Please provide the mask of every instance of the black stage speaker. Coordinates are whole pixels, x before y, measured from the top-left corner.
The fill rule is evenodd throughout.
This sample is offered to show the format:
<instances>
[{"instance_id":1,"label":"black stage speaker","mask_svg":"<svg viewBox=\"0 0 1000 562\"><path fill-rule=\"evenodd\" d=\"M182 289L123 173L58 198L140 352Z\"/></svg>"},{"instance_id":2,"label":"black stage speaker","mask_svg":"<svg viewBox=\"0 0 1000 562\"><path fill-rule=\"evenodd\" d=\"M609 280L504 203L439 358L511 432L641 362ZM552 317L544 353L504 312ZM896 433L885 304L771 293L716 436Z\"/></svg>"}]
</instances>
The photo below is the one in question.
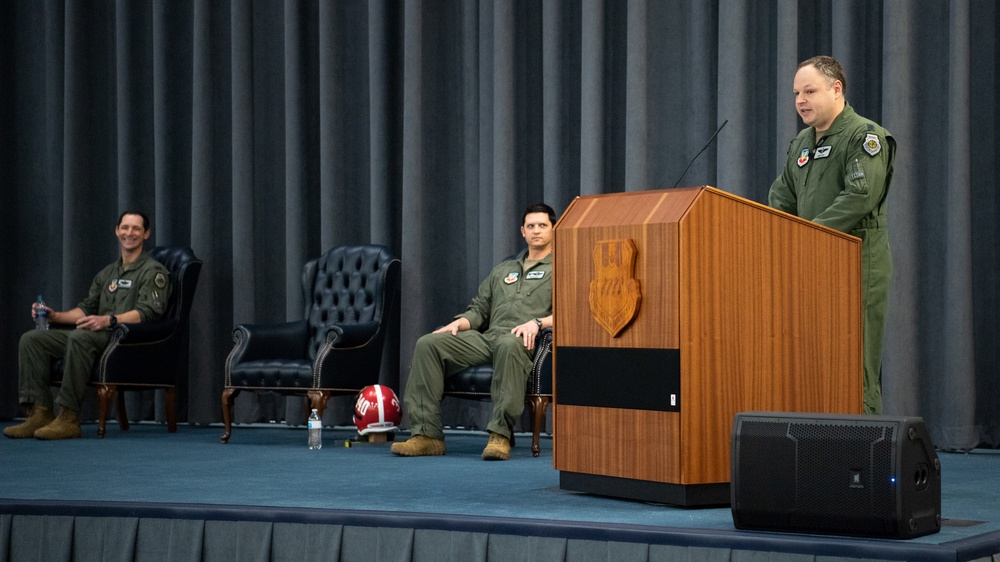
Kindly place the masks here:
<instances>
[{"instance_id":1,"label":"black stage speaker","mask_svg":"<svg viewBox=\"0 0 1000 562\"><path fill-rule=\"evenodd\" d=\"M731 443L731 509L735 528L744 529L897 538L911 538L938 532L941 524L941 483L940 464L922 418L770 412L746 412L735 415Z\"/></svg>"}]
</instances>

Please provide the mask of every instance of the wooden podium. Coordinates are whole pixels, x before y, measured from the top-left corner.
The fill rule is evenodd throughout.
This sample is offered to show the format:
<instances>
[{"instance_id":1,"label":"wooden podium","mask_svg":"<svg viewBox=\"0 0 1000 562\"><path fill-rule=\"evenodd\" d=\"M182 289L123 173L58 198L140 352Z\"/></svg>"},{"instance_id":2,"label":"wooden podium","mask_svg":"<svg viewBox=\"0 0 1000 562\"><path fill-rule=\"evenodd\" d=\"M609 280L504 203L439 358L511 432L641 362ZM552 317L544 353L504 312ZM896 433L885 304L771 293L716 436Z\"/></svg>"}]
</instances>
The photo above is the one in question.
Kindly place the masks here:
<instances>
[{"instance_id":1,"label":"wooden podium","mask_svg":"<svg viewBox=\"0 0 1000 562\"><path fill-rule=\"evenodd\" d=\"M687 506L729 504L730 436L735 413L749 410L857 414L862 412L861 240L710 187L698 187L577 197L555 226L554 277L554 467L560 471L560 488L604 495Z\"/></svg>"}]
</instances>

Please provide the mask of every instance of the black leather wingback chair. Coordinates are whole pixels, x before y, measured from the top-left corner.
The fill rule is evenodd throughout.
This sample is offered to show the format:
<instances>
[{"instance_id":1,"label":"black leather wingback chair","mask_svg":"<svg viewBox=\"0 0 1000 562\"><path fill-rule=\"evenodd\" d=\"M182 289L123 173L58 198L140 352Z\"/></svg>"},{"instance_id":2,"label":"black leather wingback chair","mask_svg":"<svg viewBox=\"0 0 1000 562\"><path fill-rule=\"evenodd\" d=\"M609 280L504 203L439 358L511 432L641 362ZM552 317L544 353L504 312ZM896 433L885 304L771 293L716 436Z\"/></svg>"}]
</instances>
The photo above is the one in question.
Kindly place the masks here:
<instances>
[{"instance_id":1,"label":"black leather wingback chair","mask_svg":"<svg viewBox=\"0 0 1000 562\"><path fill-rule=\"evenodd\" d=\"M164 388L165 410L169 432L176 432L175 386L187 370L187 352L190 310L203 262L196 257L191 248L176 246L159 246L148 251L151 257L163 264L170 272L173 289L167 309L160 320L133 324L119 323L112 331L109 343L95 365L91 384L97 388L98 400L98 436L104 438L111 401L116 399L118 421L122 430L128 431L128 421L124 399L120 391ZM53 384L60 384L62 377L62 361L57 361L53 367Z\"/></svg>"},{"instance_id":2,"label":"black leather wingback chair","mask_svg":"<svg viewBox=\"0 0 1000 562\"><path fill-rule=\"evenodd\" d=\"M528 379L525 397L528 404L532 427L532 453L536 458L540 453L540 435L545 422L546 410L552 399L552 373L551 354L553 337L551 328L545 328L536 337L535 346L536 352ZM490 400L490 390L493 374L493 365L487 364L466 368L455 375L445 378L444 395L479 400Z\"/></svg>"},{"instance_id":3,"label":"black leather wingback chair","mask_svg":"<svg viewBox=\"0 0 1000 562\"><path fill-rule=\"evenodd\" d=\"M304 319L285 323L258 325L240 324L233 333L234 346L226 361L222 406L225 432L220 439L224 444L230 439L235 397L243 390L272 392L285 395L306 395L321 417L330 395L355 394L366 386L378 383L384 342L393 310L399 300L401 263L383 245L360 245L334 248L304 266L302 276L305 306Z\"/></svg>"}]
</instances>

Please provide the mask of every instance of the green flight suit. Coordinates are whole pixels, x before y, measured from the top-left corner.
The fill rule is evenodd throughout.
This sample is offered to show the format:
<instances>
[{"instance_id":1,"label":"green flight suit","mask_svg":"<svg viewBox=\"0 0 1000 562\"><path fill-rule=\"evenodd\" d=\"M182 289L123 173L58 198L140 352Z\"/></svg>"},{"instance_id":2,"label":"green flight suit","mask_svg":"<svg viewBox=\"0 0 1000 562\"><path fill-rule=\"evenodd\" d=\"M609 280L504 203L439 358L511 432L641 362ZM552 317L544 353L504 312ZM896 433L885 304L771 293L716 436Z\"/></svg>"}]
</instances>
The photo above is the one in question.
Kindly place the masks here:
<instances>
[{"instance_id":1,"label":"green flight suit","mask_svg":"<svg viewBox=\"0 0 1000 562\"><path fill-rule=\"evenodd\" d=\"M21 336L19 350L19 401L23 404L35 404L53 410L53 400L49 387L52 360L63 358L63 377L59 394L55 402L65 408L79 413L86 387L97 357L106 347L110 337L109 330L97 331L54 325L49 331L31 330ZM116 315L137 309L143 322L159 319L165 311L171 292L170 277L167 269L143 251L135 262L124 268L121 259L105 267L94 277L88 295L78 306L87 315Z\"/></svg>"},{"instance_id":2,"label":"green flight suit","mask_svg":"<svg viewBox=\"0 0 1000 562\"><path fill-rule=\"evenodd\" d=\"M514 259L508 259L497 265L479 287L478 292L466 311L454 317L468 319L472 329L453 335L449 333L427 334L419 338L415 346L412 364L404 395L404 404L413 435L421 434L436 439L444 439L440 405L444 389L444 379L470 366L493 363L494 371L491 387L492 415L486 429L510 438L513 426L523 411L527 378L532 365L534 350L530 351L510 332L513 328L530 320L549 316L552 312L552 253L528 269L524 268L525 251Z\"/></svg>"},{"instance_id":3,"label":"green flight suit","mask_svg":"<svg viewBox=\"0 0 1000 562\"><path fill-rule=\"evenodd\" d=\"M778 209L855 236L862 240L862 285L864 360L864 409L867 414L880 414L882 410L881 383L881 361L888 294L892 271L887 225L887 197L892 177L896 144L891 134L879 125L859 115L845 101L845 108L834 120L829 130L817 141L814 127L803 129L790 145L786 164L781 174L769 188L769 205Z\"/></svg>"}]
</instances>

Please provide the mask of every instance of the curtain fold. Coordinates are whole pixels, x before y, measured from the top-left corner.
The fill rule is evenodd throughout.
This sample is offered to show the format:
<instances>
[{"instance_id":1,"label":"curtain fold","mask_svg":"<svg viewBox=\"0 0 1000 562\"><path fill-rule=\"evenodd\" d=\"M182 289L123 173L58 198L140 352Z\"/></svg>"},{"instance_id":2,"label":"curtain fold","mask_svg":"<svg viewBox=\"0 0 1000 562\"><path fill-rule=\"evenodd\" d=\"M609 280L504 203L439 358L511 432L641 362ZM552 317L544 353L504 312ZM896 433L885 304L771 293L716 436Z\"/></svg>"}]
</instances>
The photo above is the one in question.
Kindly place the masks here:
<instances>
[{"instance_id":1,"label":"curtain fold","mask_svg":"<svg viewBox=\"0 0 1000 562\"><path fill-rule=\"evenodd\" d=\"M493 60L491 64L493 112L492 140L493 144L492 173L491 190L493 197L489 199L491 214L494 218L492 235L489 240L491 248L503 248L509 245L513 223L501 218L517 216L517 200L524 200L519 196L518 167L525 164L524 159L518 159L516 141L528 142L525 137L518 138L518 106L517 91L519 75L514 71L517 61L515 43L525 40L526 29L517 29L515 22L515 6L513 2L496 2L493 11ZM491 261L495 262L503 258L494 252Z\"/></svg>"},{"instance_id":2,"label":"curtain fold","mask_svg":"<svg viewBox=\"0 0 1000 562\"><path fill-rule=\"evenodd\" d=\"M202 268L192 310L188 379L183 387L188 403L188 422L203 424L219 421L220 399L223 383L218 374L232 344L231 319L250 317L235 312L236 276L233 271L253 271L238 267L247 256L236 256L232 251L236 237L228 219L237 212L235 203L241 198L233 192L235 151L232 139L235 133L234 104L231 85L233 81L232 33L230 6L211 0L195 0L193 5L192 34L192 108L190 245L204 262L215 266Z\"/></svg>"},{"instance_id":3,"label":"curtain fold","mask_svg":"<svg viewBox=\"0 0 1000 562\"><path fill-rule=\"evenodd\" d=\"M403 289L399 333L391 334L380 380L402 392L415 339L461 312L494 262L523 248L517 225L524 206L543 199L561 212L576 195L709 184L762 203L784 161L788 143L802 126L794 110L790 84L799 60L830 53L846 65L848 102L892 132L899 143L888 207L894 264L883 370L886 413L924 416L935 442L945 450L1000 445L1000 345L1000 196L997 160L998 9L990 0L838 2L691 0L412 1L142 0L17 0L0 5L0 166L0 197L12 236L2 249L0 356L0 419L20 415L16 384L18 336L30 326L26 308L39 292L57 308L70 309L83 297L95 271L116 257L113 222L124 208L141 207L153 218L153 244L187 244L205 261L192 317L188 380L181 386L180 419L199 424L219 423L222 375L235 323L285 322L302 314L302 264L337 244L384 243L403 261ZM236 404L237 421L302 421L301 401L242 394ZM482 427L488 404L448 405L446 424ZM128 400L132 417L163 419L149 394ZM350 423L350 403L341 399L327 414L327 423ZM725 120L727 125L704 153L695 156Z\"/></svg>"},{"instance_id":4,"label":"curtain fold","mask_svg":"<svg viewBox=\"0 0 1000 562\"><path fill-rule=\"evenodd\" d=\"M650 54L649 50L649 3L645 0L637 0L628 3L627 24L628 29L626 54L627 58L626 88L625 137L625 180L624 185L626 190L641 190L650 188L649 171L650 152L652 148L649 127L651 123L649 107L650 86L649 81Z\"/></svg>"},{"instance_id":5,"label":"curtain fold","mask_svg":"<svg viewBox=\"0 0 1000 562\"><path fill-rule=\"evenodd\" d=\"M923 392L920 366L926 359L919 351L924 347L918 338L921 319L920 290L929 278L922 278L919 272L921 258L919 245L912 242L919 239L922 225L909 218L920 216L919 191L912 188L918 177L918 152L912 149L914 134L918 129L918 107L904 95L889 95L883 101L883 124L898 140L889 204L890 236L894 270L890 288L883 359L883 398L885 411L915 412L919 411L919 397ZM884 40L882 58L891 62L884 75L884 88L890 92L905 92L916 80L916 49L910 47L915 44L915 10L907 10L901 1L887 7L895 10L895 17L888 19L882 34ZM888 376L887 368L906 375L901 377Z\"/></svg>"},{"instance_id":6,"label":"curtain fold","mask_svg":"<svg viewBox=\"0 0 1000 562\"><path fill-rule=\"evenodd\" d=\"M1000 376L996 376L996 367L1000 362L1000 347L997 343L997 318L1000 305L1000 226L996 218L1000 203L1000 171L993 158L998 148L996 132L1000 126L1000 116L993 96L978 94L982 92L996 91L1000 85L996 70L1000 58L1000 44L996 30L1000 22L1000 12L994 2L976 0L970 4L970 28L966 36L970 44L970 56L974 55L975 66L970 67L970 87L969 114L972 123L981 123L986 126L970 126L967 132L974 150L970 155L973 162L969 169L972 221L968 228L973 235L972 295L975 351L975 426L979 434L979 440L988 443L1000 443L1000 414L995 406L1000 395Z\"/></svg>"},{"instance_id":7,"label":"curtain fold","mask_svg":"<svg viewBox=\"0 0 1000 562\"><path fill-rule=\"evenodd\" d=\"M607 153L604 140L606 95L605 78L605 0L583 0L581 23L581 112L579 117L581 132L581 142L580 195L602 194L605 190L605 157Z\"/></svg>"},{"instance_id":8,"label":"curtain fold","mask_svg":"<svg viewBox=\"0 0 1000 562\"><path fill-rule=\"evenodd\" d=\"M754 109L751 104L753 97L750 92L755 88L751 65L755 55L748 46L753 44L750 26L755 22L751 18L753 4L736 0L724 0L720 3L719 18L719 28L726 31L719 34L718 67L719 76L716 94L718 113L721 121L728 120L725 133L718 136L718 187L741 196L753 199L754 186L750 175L755 149L750 132L756 122ZM789 76L795 71L791 69L783 72L776 68L780 81L782 76ZM723 82L731 87L719 87ZM777 176L777 169L772 175Z\"/></svg>"},{"instance_id":9,"label":"curtain fold","mask_svg":"<svg viewBox=\"0 0 1000 562\"><path fill-rule=\"evenodd\" d=\"M257 296L266 289L265 283L258 283L258 262L262 267L267 263L256 258L254 233L256 224L256 183L254 145L256 131L254 116L255 103L253 42L254 36L253 6L250 0L234 0L231 4L230 24L231 28L231 129L232 177L231 190L231 215L228 225L232 232L231 262L233 323L253 323L255 319L268 317L258 315ZM256 407L256 396L249 400L237 401L234 407L235 418L257 420L263 417ZM222 328L221 319L208 316L214 330ZM189 379L201 376L211 379L215 369L191 375ZM206 310L198 309L193 314L193 322ZM284 301L283 296L270 295L273 299ZM218 414L211 417L217 420L221 415L221 405ZM271 321L280 321L285 319L272 317Z\"/></svg>"},{"instance_id":10,"label":"curtain fold","mask_svg":"<svg viewBox=\"0 0 1000 562\"><path fill-rule=\"evenodd\" d=\"M946 172L943 178L944 193L948 202L944 215L944 268L947 272L941 297L944 310L943 332L948 334L938 368L942 372L975 373L976 357L972 299L964 297L973 293L974 260L972 250L973 231L967 227L973 221L971 187L972 154L975 149L967 132L971 129L970 102L970 77L972 61L969 41L961 40L949 41L947 79L947 126L957 133L948 137L946 157ZM978 442L974 408L955 409L939 403L928 403L927 415L935 419L955 421L941 425L955 427L954 435L946 434L944 441L972 446ZM975 404L976 385L961 385L953 389L948 377L934 378L934 395L948 395L956 404ZM964 3L949 4L947 36L951 38L963 37L970 26L970 8Z\"/></svg>"}]
</instances>

